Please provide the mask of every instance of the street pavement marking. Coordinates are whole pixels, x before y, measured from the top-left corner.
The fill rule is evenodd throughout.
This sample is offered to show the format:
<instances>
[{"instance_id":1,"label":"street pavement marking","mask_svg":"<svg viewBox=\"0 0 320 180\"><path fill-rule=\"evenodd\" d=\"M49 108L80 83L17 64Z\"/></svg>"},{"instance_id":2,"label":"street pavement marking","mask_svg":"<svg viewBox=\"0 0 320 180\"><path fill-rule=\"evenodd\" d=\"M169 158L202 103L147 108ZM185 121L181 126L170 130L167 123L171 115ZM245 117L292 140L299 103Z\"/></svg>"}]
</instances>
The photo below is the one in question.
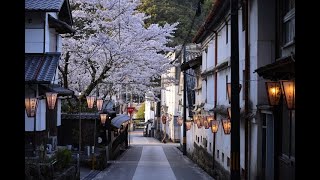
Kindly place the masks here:
<instances>
[{"instance_id":1,"label":"street pavement marking","mask_svg":"<svg viewBox=\"0 0 320 180\"><path fill-rule=\"evenodd\" d=\"M176 180L176 178L167 159L162 147L160 146L144 146L142 152L141 157L132 180L140 180L144 179L161 180L165 179L168 180Z\"/></svg>"}]
</instances>

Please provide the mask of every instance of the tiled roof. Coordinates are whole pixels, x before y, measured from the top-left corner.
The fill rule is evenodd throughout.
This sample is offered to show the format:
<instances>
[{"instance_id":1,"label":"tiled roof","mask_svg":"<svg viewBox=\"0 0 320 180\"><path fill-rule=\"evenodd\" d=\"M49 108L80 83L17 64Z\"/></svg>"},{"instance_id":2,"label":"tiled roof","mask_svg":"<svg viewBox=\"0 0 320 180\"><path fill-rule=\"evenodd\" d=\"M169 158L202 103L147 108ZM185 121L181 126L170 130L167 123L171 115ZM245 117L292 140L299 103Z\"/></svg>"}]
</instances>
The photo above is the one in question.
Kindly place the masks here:
<instances>
[{"instance_id":1,"label":"tiled roof","mask_svg":"<svg viewBox=\"0 0 320 180\"><path fill-rule=\"evenodd\" d=\"M58 63L61 53L48 53L44 54L25 54L25 81L36 83L50 83L50 82L53 78L58 65Z\"/></svg>"},{"instance_id":2,"label":"tiled roof","mask_svg":"<svg viewBox=\"0 0 320 180\"><path fill-rule=\"evenodd\" d=\"M25 10L40 11L60 11L60 7L61 8L64 1L65 0L25 0Z\"/></svg>"},{"instance_id":3,"label":"tiled roof","mask_svg":"<svg viewBox=\"0 0 320 180\"><path fill-rule=\"evenodd\" d=\"M43 88L43 89L46 93L47 91L52 92L58 93L58 96L70 96L74 95L74 91L65 88L60 86L61 85L55 84L51 84L49 85L40 85L39 87Z\"/></svg>"}]
</instances>

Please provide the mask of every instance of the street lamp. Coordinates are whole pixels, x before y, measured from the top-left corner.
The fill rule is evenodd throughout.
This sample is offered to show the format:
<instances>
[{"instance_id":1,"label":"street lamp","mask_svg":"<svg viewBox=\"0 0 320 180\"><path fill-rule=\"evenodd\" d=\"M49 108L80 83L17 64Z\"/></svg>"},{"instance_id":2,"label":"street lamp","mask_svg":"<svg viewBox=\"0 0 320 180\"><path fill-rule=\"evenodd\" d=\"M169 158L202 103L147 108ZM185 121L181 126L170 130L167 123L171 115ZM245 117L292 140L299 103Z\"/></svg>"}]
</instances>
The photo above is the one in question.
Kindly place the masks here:
<instances>
[{"instance_id":1,"label":"street lamp","mask_svg":"<svg viewBox=\"0 0 320 180\"><path fill-rule=\"evenodd\" d=\"M103 99L97 99L97 103L96 101L97 105L98 112L99 111L103 110L102 109L103 101Z\"/></svg>"},{"instance_id":2,"label":"street lamp","mask_svg":"<svg viewBox=\"0 0 320 180\"><path fill-rule=\"evenodd\" d=\"M95 102L95 97L93 96L87 96L86 98L87 100L88 108L91 109L93 108L94 100Z\"/></svg>"},{"instance_id":3,"label":"street lamp","mask_svg":"<svg viewBox=\"0 0 320 180\"><path fill-rule=\"evenodd\" d=\"M130 130L130 127L132 119L132 114L135 109L135 107L127 107L127 111L130 115L130 119L128 125L129 126L128 129L129 133L128 131L128 135L129 141L128 139L129 145L128 147L130 147L130 132L129 134Z\"/></svg>"},{"instance_id":4,"label":"street lamp","mask_svg":"<svg viewBox=\"0 0 320 180\"><path fill-rule=\"evenodd\" d=\"M281 83L282 87L282 91L284 95L288 110L292 110L295 109L295 82L291 80L282 80Z\"/></svg>"},{"instance_id":5,"label":"street lamp","mask_svg":"<svg viewBox=\"0 0 320 180\"><path fill-rule=\"evenodd\" d=\"M46 92L46 96L48 107L51 111L52 110L54 109L57 98L58 93L50 92Z\"/></svg>"},{"instance_id":6,"label":"street lamp","mask_svg":"<svg viewBox=\"0 0 320 180\"><path fill-rule=\"evenodd\" d=\"M100 114L100 119L102 124L104 125L106 121L107 117L107 114Z\"/></svg>"},{"instance_id":7,"label":"street lamp","mask_svg":"<svg viewBox=\"0 0 320 180\"><path fill-rule=\"evenodd\" d=\"M230 134L231 132L231 123L230 119L224 119L223 121L222 119L223 125L223 129L225 134Z\"/></svg>"},{"instance_id":8,"label":"street lamp","mask_svg":"<svg viewBox=\"0 0 320 180\"><path fill-rule=\"evenodd\" d=\"M80 177L80 162L81 146L81 128L82 130L81 125L81 95L82 95L80 91L79 93L79 143L77 159L78 159L77 165L78 167L78 177Z\"/></svg>"},{"instance_id":9,"label":"street lamp","mask_svg":"<svg viewBox=\"0 0 320 180\"><path fill-rule=\"evenodd\" d=\"M217 120L215 120L214 116L207 116L207 121L210 122L211 122L211 129L212 133L216 133L218 130L219 125L219 121Z\"/></svg>"},{"instance_id":10,"label":"street lamp","mask_svg":"<svg viewBox=\"0 0 320 180\"><path fill-rule=\"evenodd\" d=\"M34 155L36 155L36 116L37 104L37 100L38 102L37 98L33 98L29 97L27 98L25 98L25 106L26 112L28 117L34 117L34 143L33 141L34 149Z\"/></svg>"},{"instance_id":11,"label":"street lamp","mask_svg":"<svg viewBox=\"0 0 320 180\"><path fill-rule=\"evenodd\" d=\"M281 91L280 82L276 81L267 81L269 82L265 82L267 90L268 101L270 106L277 106L279 103L281 95Z\"/></svg>"},{"instance_id":12,"label":"street lamp","mask_svg":"<svg viewBox=\"0 0 320 180\"><path fill-rule=\"evenodd\" d=\"M96 119L95 117L94 130L93 142L92 155L93 153L92 160L92 169L94 169L95 157L95 144L96 128ZM91 109L92 109L94 104L95 98L94 96L88 96L86 97L88 108Z\"/></svg>"}]
</instances>

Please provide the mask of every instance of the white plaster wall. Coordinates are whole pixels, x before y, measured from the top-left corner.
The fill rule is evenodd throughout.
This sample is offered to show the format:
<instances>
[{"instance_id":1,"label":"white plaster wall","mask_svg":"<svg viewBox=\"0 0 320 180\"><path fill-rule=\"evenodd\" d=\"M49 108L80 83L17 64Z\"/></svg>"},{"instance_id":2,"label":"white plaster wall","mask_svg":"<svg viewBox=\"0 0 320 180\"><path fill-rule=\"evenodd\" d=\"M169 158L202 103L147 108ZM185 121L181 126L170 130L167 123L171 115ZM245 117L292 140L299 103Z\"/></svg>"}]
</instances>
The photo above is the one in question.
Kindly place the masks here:
<instances>
[{"instance_id":1,"label":"white plaster wall","mask_svg":"<svg viewBox=\"0 0 320 180\"><path fill-rule=\"evenodd\" d=\"M229 135L224 134L223 127L222 128L222 123L221 119L225 119L226 118L222 117L218 114L217 115L217 119L220 120L220 123L218 131L216 134L216 152L219 150L219 158L217 158L217 154L216 154L215 159L216 161L228 171L230 171L230 167L227 166L227 157L231 158L230 157L230 148L231 136ZM222 160L222 153L224 153L224 160Z\"/></svg>"},{"instance_id":2,"label":"white plaster wall","mask_svg":"<svg viewBox=\"0 0 320 180\"><path fill-rule=\"evenodd\" d=\"M210 42L208 44L208 54L206 64L206 69L211 68L209 67L214 67L215 60L214 57L215 53L214 50L215 52L214 41L216 40L210 40Z\"/></svg>"},{"instance_id":3,"label":"white plaster wall","mask_svg":"<svg viewBox=\"0 0 320 180\"><path fill-rule=\"evenodd\" d=\"M44 37L43 39L44 30L42 29L25 29L25 53L43 53L43 49Z\"/></svg>"},{"instance_id":4,"label":"white plaster wall","mask_svg":"<svg viewBox=\"0 0 320 180\"><path fill-rule=\"evenodd\" d=\"M230 58L231 53L230 46L230 35L231 27L232 26L228 25L228 43L226 43L226 36L227 30L226 25L223 25L223 28L218 33L218 64L226 60L226 59ZM228 24L230 24L230 21L228 21Z\"/></svg>"},{"instance_id":5,"label":"white plaster wall","mask_svg":"<svg viewBox=\"0 0 320 180\"><path fill-rule=\"evenodd\" d=\"M57 126L60 126L61 124L61 99L57 99L57 103L56 101L57 105Z\"/></svg>"},{"instance_id":6,"label":"white plaster wall","mask_svg":"<svg viewBox=\"0 0 320 180\"><path fill-rule=\"evenodd\" d=\"M57 18L57 13L55 12L39 13L41 12L27 12L25 15L25 53L33 53L54 52L61 52L61 38L59 34L58 36L54 28L49 28L48 21L48 14L52 15L53 17ZM56 48L56 44L57 46L57 51Z\"/></svg>"},{"instance_id":7,"label":"white plaster wall","mask_svg":"<svg viewBox=\"0 0 320 180\"><path fill-rule=\"evenodd\" d=\"M202 103L206 102L207 94L207 82L203 80L202 83L202 89L199 90L199 94L201 98L199 102L199 104Z\"/></svg>"},{"instance_id":8,"label":"white plaster wall","mask_svg":"<svg viewBox=\"0 0 320 180\"><path fill-rule=\"evenodd\" d=\"M207 77L207 103L210 104L214 104L214 76L212 75L208 76Z\"/></svg>"},{"instance_id":9,"label":"white plaster wall","mask_svg":"<svg viewBox=\"0 0 320 180\"><path fill-rule=\"evenodd\" d=\"M226 79L227 74L228 76L228 82L231 82L231 71L230 73L231 68L227 68L223 70L222 70L217 73L217 105L223 105L228 106L229 104L229 102L227 96Z\"/></svg>"},{"instance_id":10,"label":"white plaster wall","mask_svg":"<svg viewBox=\"0 0 320 180\"><path fill-rule=\"evenodd\" d=\"M145 103L145 121L146 123L148 119L149 120L151 116L150 113L151 113L150 109L151 105L150 101L146 100Z\"/></svg>"}]
</instances>

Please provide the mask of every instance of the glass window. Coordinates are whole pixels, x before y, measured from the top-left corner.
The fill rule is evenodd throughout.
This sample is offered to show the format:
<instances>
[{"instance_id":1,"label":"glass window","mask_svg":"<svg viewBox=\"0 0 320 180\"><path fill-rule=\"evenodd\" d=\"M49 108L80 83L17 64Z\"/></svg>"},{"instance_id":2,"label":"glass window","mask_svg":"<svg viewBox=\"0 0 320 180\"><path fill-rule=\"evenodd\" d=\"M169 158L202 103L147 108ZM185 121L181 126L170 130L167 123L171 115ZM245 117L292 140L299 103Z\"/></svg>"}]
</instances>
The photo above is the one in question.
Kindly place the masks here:
<instances>
[{"instance_id":1,"label":"glass window","mask_svg":"<svg viewBox=\"0 0 320 180\"><path fill-rule=\"evenodd\" d=\"M294 41L295 35L295 0L284 0L284 6L283 11L284 9L283 20L283 45L285 45Z\"/></svg>"}]
</instances>

